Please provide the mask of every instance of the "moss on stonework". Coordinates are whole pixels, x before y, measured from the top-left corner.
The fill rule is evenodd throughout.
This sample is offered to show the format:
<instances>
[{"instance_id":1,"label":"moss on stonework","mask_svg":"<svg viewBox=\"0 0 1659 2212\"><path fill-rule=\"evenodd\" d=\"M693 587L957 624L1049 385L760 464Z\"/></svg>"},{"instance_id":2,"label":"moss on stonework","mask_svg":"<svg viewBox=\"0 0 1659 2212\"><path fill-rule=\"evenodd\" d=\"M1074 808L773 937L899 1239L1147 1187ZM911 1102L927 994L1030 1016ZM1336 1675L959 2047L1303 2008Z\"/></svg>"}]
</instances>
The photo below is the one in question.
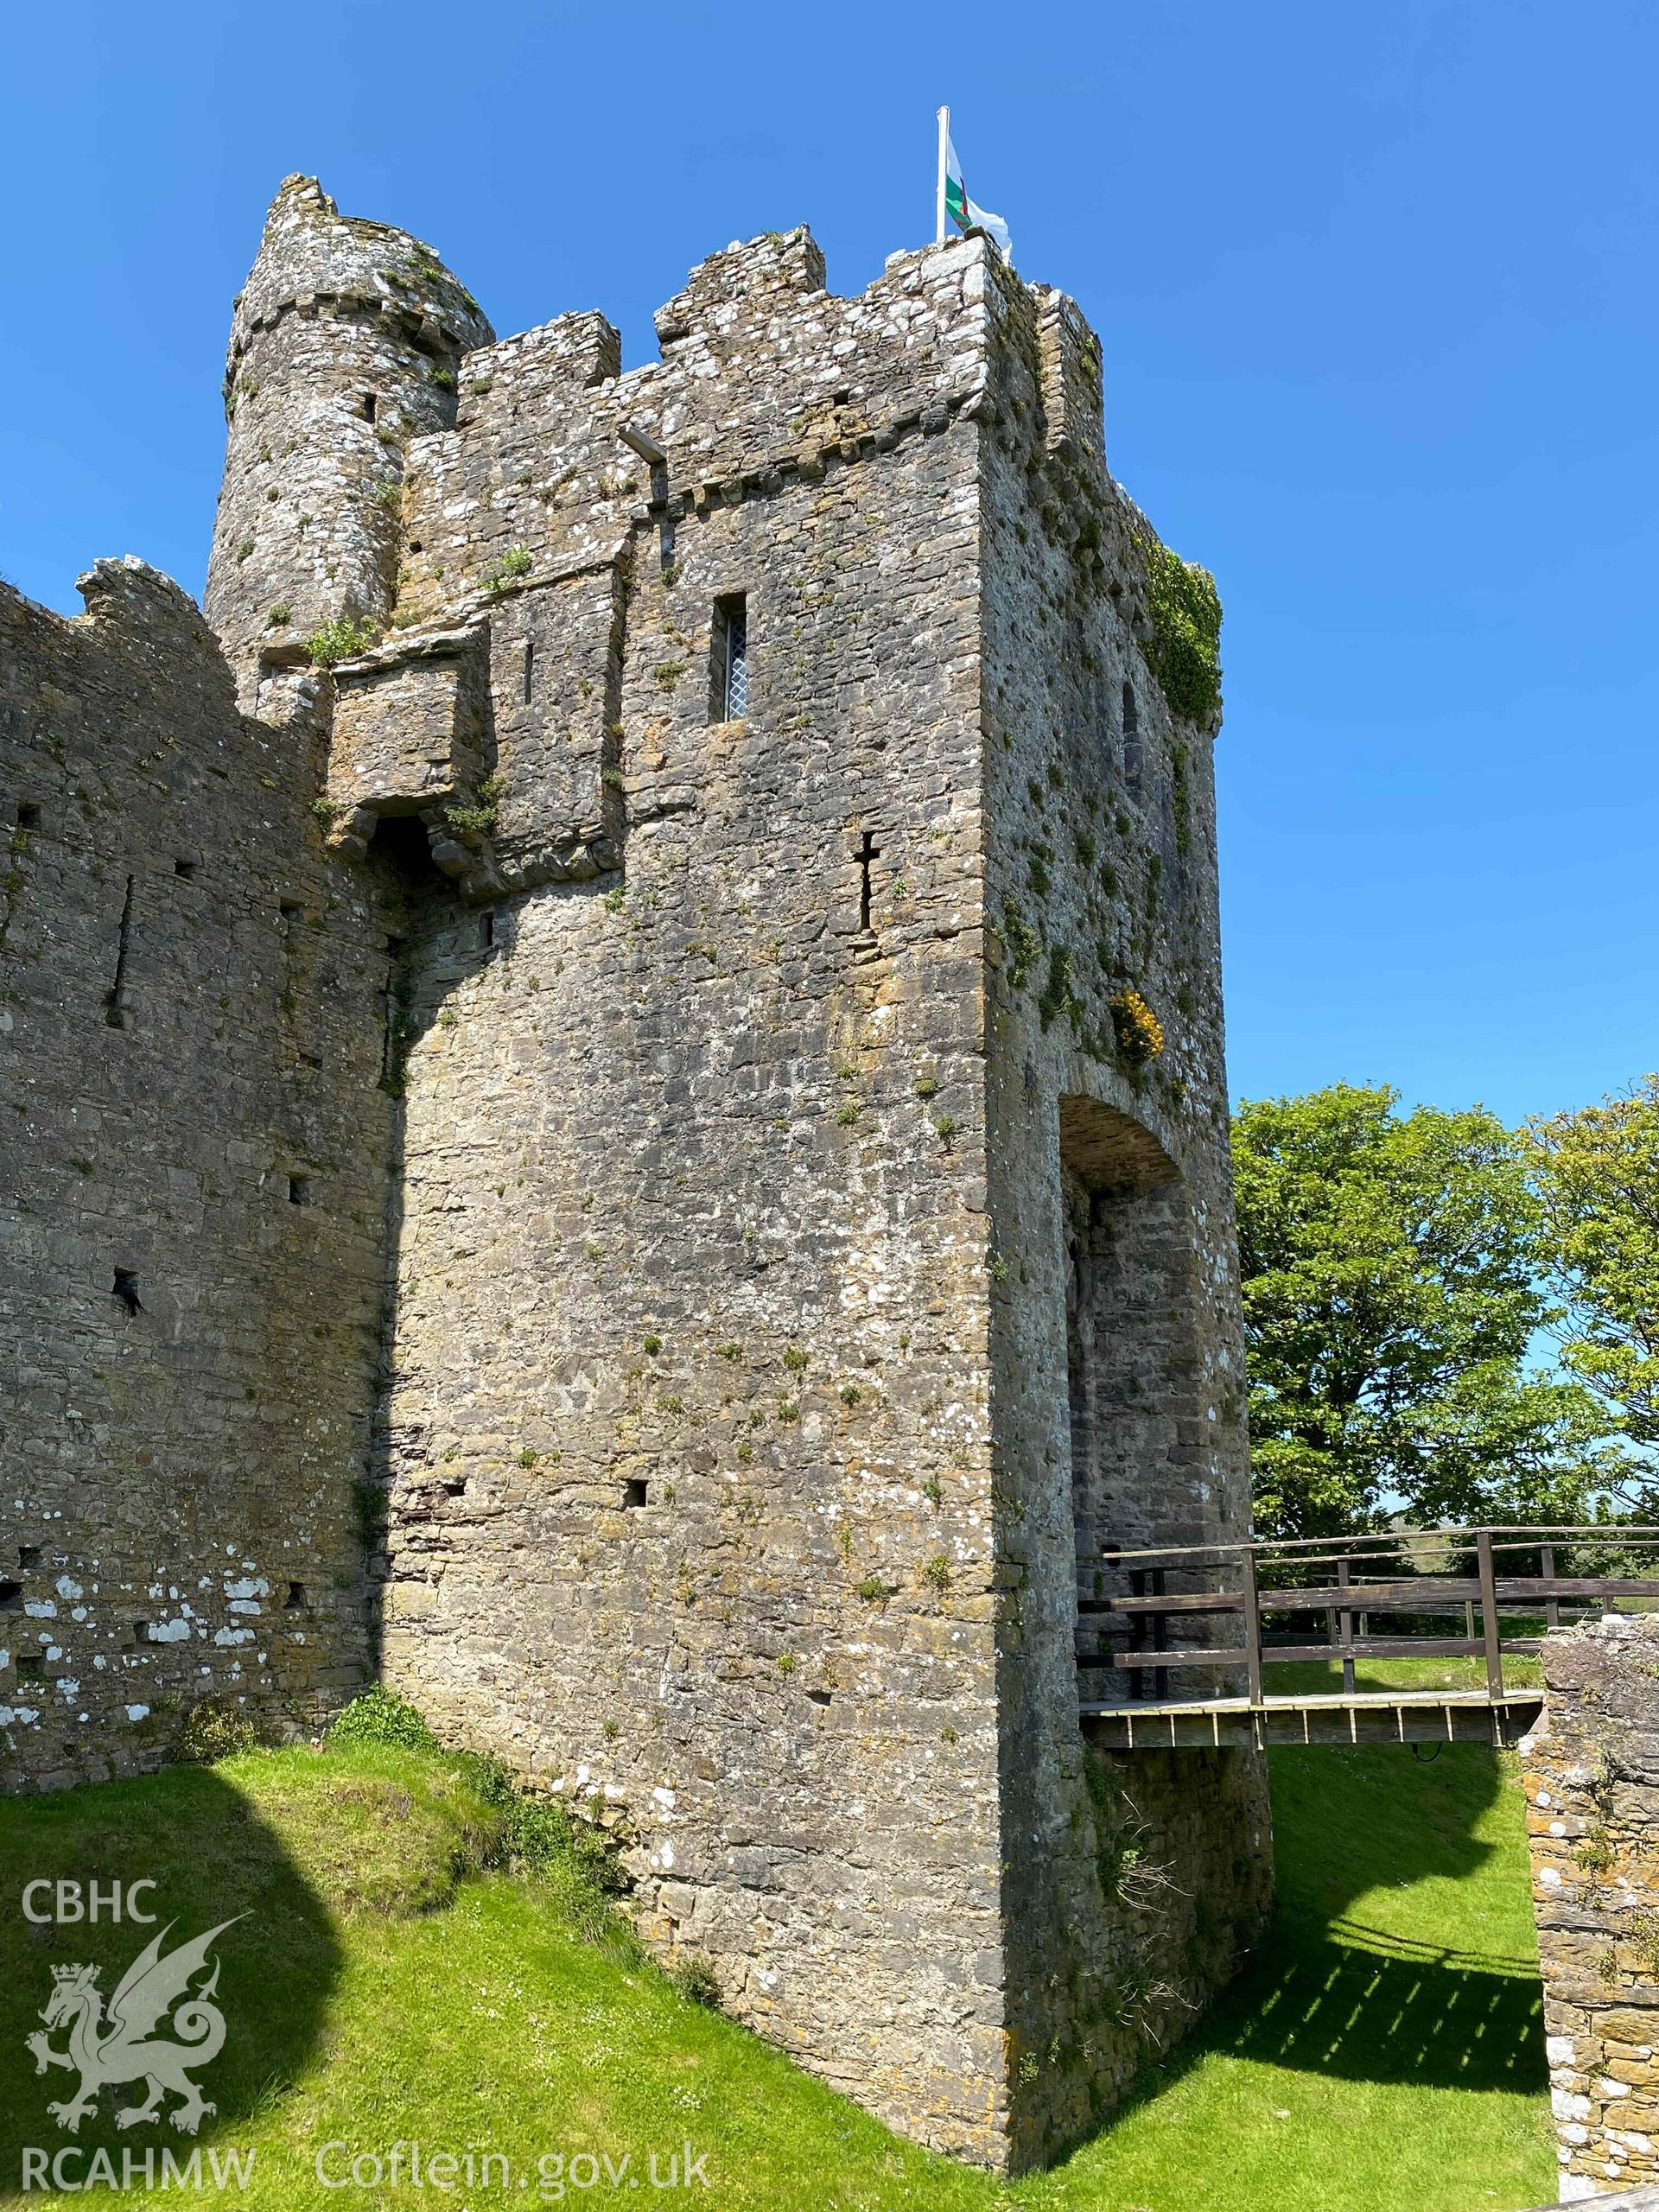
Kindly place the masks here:
<instances>
[{"instance_id":1,"label":"moss on stonework","mask_svg":"<svg viewBox=\"0 0 1659 2212\"><path fill-rule=\"evenodd\" d=\"M1010 899L1004 903L1003 932L1008 955L1007 970L1010 983L1017 988L1024 983L1043 948L1040 936Z\"/></svg>"},{"instance_id":2,"label":"moss on stonework","mask_svg":"<svg viewBox=\"0 0 1659 2212\"><path fill-rule=\"evenodd\" d=\"M1219 709L1222 696L1219 652L1221 608L1213 578L1206 569L1183 561L1149 532L1136 531L1136 543L1144 563L1152 635L1141 646L1148 664L1173 713L1200 725L1209 722Z\"/></svg>"},{"instance_id":3,"label":"moss on stonework","mask_svg":"<svg viewBox=\"0 0 1659 2212\"><path fill-rule=\"evenodd\" d=\"M488 593L498 593L507 582L524 577L534 568L534 556L530 547L522 543L515 543L488 562L480 572L478 581L480 587Z\"/></svg>"},{"instance_id":4,"label":"moss on stonework","mask_svg":"<svg viewBox=\"0 0 1659 2212\"><path fill-rule=\"evenodd\" d=\"M1172 805L1177 849L1184 855L1191 846L1191 805L1186 746L1176 742L1171 748Z\"/></svg>"},{"instance_id":5,"label":"moss on stonework","mask_svg":"<svg viewBox=\"0 0 1659 2212\"><path fill-rule=\"evenodd\" d=\"M496 827L503 785L499 775L491 775L479 782L474 799L451 802L442 810L448 827L465 838L486 836Z\"/></svg>"},{"instance_id":6,"label":"moss on stonework","mask_svg":"<svg viewBox=\"0 0 1659 2212\"><path fill-rule=\"evenodd\" d=\"M1065 945L1051 947L1048 977L1038 1001L1040 1024L1046 1031L1058 1015L1065 1014L1077 1035L1082 1036L1086 1009L1072 984L1070 950Z\"/></svg>"}]
</instances>

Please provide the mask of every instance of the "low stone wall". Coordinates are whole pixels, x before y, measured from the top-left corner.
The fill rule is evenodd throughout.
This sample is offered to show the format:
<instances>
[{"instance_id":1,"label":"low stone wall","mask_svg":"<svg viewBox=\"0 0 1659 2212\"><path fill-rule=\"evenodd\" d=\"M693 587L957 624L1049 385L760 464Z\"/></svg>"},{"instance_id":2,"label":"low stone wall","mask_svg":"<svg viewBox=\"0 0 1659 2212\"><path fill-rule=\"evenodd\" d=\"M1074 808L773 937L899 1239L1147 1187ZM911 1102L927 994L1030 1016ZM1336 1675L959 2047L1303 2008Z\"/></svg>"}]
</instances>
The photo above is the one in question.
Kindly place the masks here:
<instances>
[{"instance_id":1,"label":"low stone wall","mask_svg":"<svg viewBox=\"0 0 1659 2212\"><path fill-rule=\"evenodd\" d=\"M1552 2094L1564 2203L1590 2200L1606 2190L1659 2182L1659 1617L1611 1616L1548 1635L1543 1646L1546 1716L1522 1748ZM1659 2202L1646 2187L1619 2197L1621 2207Z\"/></svg>"}]
</instances>

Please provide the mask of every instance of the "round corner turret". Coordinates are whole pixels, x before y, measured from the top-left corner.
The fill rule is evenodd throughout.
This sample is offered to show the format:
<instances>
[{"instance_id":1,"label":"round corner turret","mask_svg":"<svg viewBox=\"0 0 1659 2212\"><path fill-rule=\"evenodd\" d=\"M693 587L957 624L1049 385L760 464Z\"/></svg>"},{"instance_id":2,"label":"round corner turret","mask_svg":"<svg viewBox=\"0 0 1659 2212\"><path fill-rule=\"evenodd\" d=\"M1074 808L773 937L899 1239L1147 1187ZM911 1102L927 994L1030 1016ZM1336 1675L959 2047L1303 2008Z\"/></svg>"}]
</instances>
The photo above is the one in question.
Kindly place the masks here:
<instances>
[{"instance_id":1,"label":"round corner turret","mask_svg":"<svg viewBox=\"0 0 1659 2212\"><path fill-rule=\"evenodd\" d=\"M493 331L473 296L423 241L389 226L343 215L315 176L286 176L270 204L256 263L234 310L226 373L226 456L205 608L236 671L244 706L254 708L268 645L285 650L336 623L372 633L384 623L396 594L405 451L413 438L454 427L460 365L468 353L493 341Z\"/></svg>"}]
</instances>

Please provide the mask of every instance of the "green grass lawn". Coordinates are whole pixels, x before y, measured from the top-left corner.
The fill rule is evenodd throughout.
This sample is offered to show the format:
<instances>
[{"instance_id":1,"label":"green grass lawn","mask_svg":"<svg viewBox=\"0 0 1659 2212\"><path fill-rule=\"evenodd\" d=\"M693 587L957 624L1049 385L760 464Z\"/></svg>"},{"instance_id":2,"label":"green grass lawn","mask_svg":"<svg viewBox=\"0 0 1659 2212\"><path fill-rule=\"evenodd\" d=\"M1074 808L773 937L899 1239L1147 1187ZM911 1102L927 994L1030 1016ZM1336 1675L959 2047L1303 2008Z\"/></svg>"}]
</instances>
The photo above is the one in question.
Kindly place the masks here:
<instances>
[{"instance_id":1,"label":"green grass lawn","mask_svg":"<svg viewBox=\"0 0 1659 2212\"><path fill-rule=\"evenodd\" d=\"M1356 1662L1356 1688L1362 1690L1484 1689L1486 1678L1483 1659L1465 1656L1405 1657L1361 1660ZM1337 1693L1343 1688L1340 1662L1267 1661L1264 1669L1264 1689L1268 1696ZM1527 1655L1505 1655L1503 1669L1504 1686L1509 1690L1535 1688L1541 1683L1539 1659Z\"/></svg>"},{"instance_id":2,"label":"green grass lawn","mask_svg":"<svg viewBox=\"0 0 1659 2212\"><path fill-rule=\"evenodd\" d=\"M0 1999L0 2187L17 2192L22 2146L68 2144L45 2113L73 2083L59 2069L37 2081L22 2042L48 1995L53 1963L99 1960L107 1993L149 1930L23 1926L17 1899L31 1878L157 1877L156 1906L187 1935L245 1912L219 1944L227 2042L202 2079L219 2111L201 2129L202 2152L253 2146L253 2179L232 2199L261 2208L535 2203L543 2154L629 2157L637 2205L654 2201L646 2161L692 2145L708 2180L689 2194L712 2205L774 2212L1039 2207L1070 2212L1516 2212L1553 2196L1536 1980L1518 1792L1506 1761L1462 1745L1421 1762L1405 1748L1287 1751L1273 1755L1281 1910L1258 1959L1205 2031L1185 2045L1130 2108L1056 2170L1007 2187L915 2150L722 2017L693 2003L639 1956L571 1867L534 1879L486 1871L504 1821L443 1758L380 1748L260 1753L0 1808L0 1899L9 1948ZM381 2152L406 2140L510 2159L512 2186L434 2188L325 2189L313 2176L315 2150L332 2139ZM139 2093L122 2089L73 2139L111 2153L192 2145L168 2128L116 2132L110 2112ZM601 2170L596 2187L571 2189L566 2204L618 2202ZM180 2205L179 2193L137 2187L123 2202ZM35 2190L31 2205L86 2203L88 2195Z\"/></svg>"}]
</instances>

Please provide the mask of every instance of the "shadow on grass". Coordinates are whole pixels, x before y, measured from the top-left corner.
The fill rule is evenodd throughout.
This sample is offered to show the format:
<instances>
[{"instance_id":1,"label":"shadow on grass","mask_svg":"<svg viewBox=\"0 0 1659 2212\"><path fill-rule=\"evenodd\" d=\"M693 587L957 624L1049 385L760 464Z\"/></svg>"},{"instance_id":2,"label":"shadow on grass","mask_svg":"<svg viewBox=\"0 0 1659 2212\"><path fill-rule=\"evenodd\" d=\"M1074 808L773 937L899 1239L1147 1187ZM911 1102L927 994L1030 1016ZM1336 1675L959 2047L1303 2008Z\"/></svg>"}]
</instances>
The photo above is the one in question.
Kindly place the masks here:
<instances>
[{"instance_id":1,"label":"shadow on grass","mask_svg":"<svg viewBox=\"0 0 1659 2212\"><path fill-rule=\"evenodd\" d=\"M1547 2086L1540 1981L1533 1942L1526 1859L1518 1828L1508 1845L1478 1833L1506 1785L1497 1755L1478 1745L1448 1746L1433 1759L1415 1757L1408 1746L1286 1748L1269 1754L1279 1888L1277 1909L1250 1964L1220 1997L1209 2018L1143 2083L1133 2104L1141 2108L1207 2059L1218 2056L1353 2082L1536 2094Z\"/></svg>"},{"instance_id":2,"label":"shadow on grass","mask_svg":"<svg viewBox=\"0 0 1659 2212\"><path fill-rule=\"evenodd\" d=\"M140 2164L151 2149L159 2173L163 2145L183 2164L195 2144L237 2139L237 2123L255 2114L290 2083L315 2048L341 1958L325 1908L247 1796L211 1770L178 1767L154 1776L0 1804L0 2184L17 2179L24 2145L81 2153L72 2171L84 2176L94 2150L109 2151L118 2176L124 2150ZM219 1971L213 1997L226 2024L223 2050L200 2066L199 2088L216 2108L194 2137L162 2120L121 2130L115 2114L145 2101L143 2079L104 2086L73 2133L59 2125L47 2107L74 2098L80 2072L54 2065L40 2075L24 2038L40 2029L59 1968L93 1967L102 2012L132 1961L172 1922L163 1953L233 1919L212 1948ZM149 1878L156 1885L139 1900L156 1923L113 1923L105 1904L99 1920L31 1922L22 1910L26 1885L77 1883L83 1900L96 1882L101 1896ZM150 2032L160 2041L189 2040L169 2031L177 1995ZM65 2050L69 2030L65 2023L45 2031L53 2049ZM169 2115L184 2100L168 2093L162 2108ZM51 1897L35 1891L33 1907L51 1910ZM195 1974L190 1988L201 1991L207 1974Z\"/></svg>"},{"instance_id":3,"label":"shadow on grass","mask_svg":"<svg viewBox=\"0 0 1659 2212\"><path fill-rule=\"evenodd\" d=\"M1207 2049L1238 2057L1340 2078L1384 2083L1532 2093L1546 2082L1539 1983L1510 1963L1397 1942L1352 1923L1337 1923L1326 1942L1271 1947L1224 2001L1235 2026L1221 2024L1205 2039Z\"/></svg>"},{"instance_id":4,"label":"shadow on grass","mask_svg":"<svg viewBox=\"0 0 1659 2212\"><path fill-rule=\"evenodd\" d=\"M1497 1754L1468 1745L1424 1757L1404 1746L1293 1749L1272 1754L1271 1772L1279 1875L1279 1910L1254 1965L1223 2000L1209 2048L1351 2079L1532 2093L1546 2084L1541 1991L1532 1937L1526 1858L1517 1838L1512 1891L1507 1865L1493 1865L1501 1847L1479 1832L1506 1785ZM1357 1918L1348 1910L1360 1897L1369 1900Z\"/></svg>"}]
</instances>

